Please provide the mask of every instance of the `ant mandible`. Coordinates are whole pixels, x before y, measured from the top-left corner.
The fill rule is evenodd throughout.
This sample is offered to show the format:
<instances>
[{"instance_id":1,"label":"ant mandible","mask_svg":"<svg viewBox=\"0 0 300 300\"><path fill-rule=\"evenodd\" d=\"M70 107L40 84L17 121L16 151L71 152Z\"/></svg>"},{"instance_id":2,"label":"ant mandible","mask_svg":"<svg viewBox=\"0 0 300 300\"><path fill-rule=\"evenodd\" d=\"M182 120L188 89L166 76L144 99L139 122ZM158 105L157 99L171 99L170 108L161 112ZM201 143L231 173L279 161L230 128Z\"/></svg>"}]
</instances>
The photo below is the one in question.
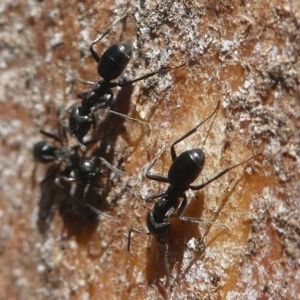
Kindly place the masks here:
<instances>
[{"instance_id":1,"label":"ant mandible","mask_svg":"<svg viewBox=\"0 0 300 300\"><path fill-rule=\"evenodd\" d=\"M166 245L166 252L167 248L166 239L170 236L171 224L167 218L176 217L183 221L199 223L204 223L212 225L218 225L228 230L226 226L218 223L191 217L181 216L187 204L187 198L185 193L188 189L195 190L201 190L207 185L221 177L231 170L251 160L260 154L254 155L246 160L225 169L220 172L207 181L198 185L191 185L199 176L204 166L205 160L205 155L202 149L194 149L185 151L177 156L175 149L175 145L182 141L194 133L201 125L212 117L217 111L219 107L219 101L217 106L211 115L204 120L173 143L170 148L172 160L173 161L169 169L167 177L151 174L150 171L153 167L165 149L162 149L151 163L147 169L145 175L149 179L170 184L166 191L160 192L147 198L145 202L151 202L159 197L159 199L147 216L147 223L148 233L142 232L136 229L131 228L128 237L128 251L130 251L131 234L133 232L153 235L160 242ZM170 274L166 259L165 262L166 269L168 274ZM180 198L184 199L180 204ZM176 214L173 213L177 210Z\"/></svg>"},{"instance_id":2,"label":"ant mandible","mask_svg":"<svg viewBox=\"0 0 300 300\"><path fill-rule=\"evenodd\" d=\"M78 146L71 148L65 146L61 135L66 139L66 134L64 129L63 132L59 131L59 136L40 129L40 133L48 137L53 139L59 143L61 147L58 147L52 143L45 141L38 142L34 145L33 152L34 157L38 162L46 164L52 162L57 162L59 167L53 171L56 172L63 164L64 168L55 179L55 183L62 188L67 195L70 196L69 191L62 185L61 181L70 182L77 182L84 185L83 199L85 199L91 186L99 187L96 182L98 177L103 173L101 169L97 167L97 160L117 174L122 175L126 174L114 167L102 157L97 157L89 158L84 155L80 156L78 152L79 148ZM84 143L84 147L97 141L96 140L92 140ZM98 210L97 213L108 218L109 216ZM53 173L44 178L42 182L45 182ZM87 203L84 203L93 210L95 210L92 206Z\"/></svg>"},{"instance_id":3,"label":"ant mandible","mask_svg":"<svg viewBox=\"0 0 300 300\"><path fill-rule=\"evenodd\" d=\"M101 57L97 54L93 47L97 43L108 34L112 27L127 16L125 13L123 16L111 24L109 28L99 37L92 42L89 48L90 52L97 63L97 72L103 79L97 82L89 81L80 81L80 82L93 85L92 89L82 92L77 95L78 98L83 99L81 105L70 107L69 126L70 132L81 142L84 137L92 126L95 128L96 124L93 113L99 109L102 108L109 112L123 117L127 119L138 121L145 126L145 122L130 118L125 115L107 109L113 103L114 97L112 88L117 87L123 87L148 78L157 74L170 71L170 70L178 68L184 65L184 63L176 67L167 67L147 74L138 78L132 80L119 82L112 82L112 80L116 79L120 76L127 66L132 56L132 44L128 42L120 42L111 46L103 53Z\"/></svg>"}]
</instances>

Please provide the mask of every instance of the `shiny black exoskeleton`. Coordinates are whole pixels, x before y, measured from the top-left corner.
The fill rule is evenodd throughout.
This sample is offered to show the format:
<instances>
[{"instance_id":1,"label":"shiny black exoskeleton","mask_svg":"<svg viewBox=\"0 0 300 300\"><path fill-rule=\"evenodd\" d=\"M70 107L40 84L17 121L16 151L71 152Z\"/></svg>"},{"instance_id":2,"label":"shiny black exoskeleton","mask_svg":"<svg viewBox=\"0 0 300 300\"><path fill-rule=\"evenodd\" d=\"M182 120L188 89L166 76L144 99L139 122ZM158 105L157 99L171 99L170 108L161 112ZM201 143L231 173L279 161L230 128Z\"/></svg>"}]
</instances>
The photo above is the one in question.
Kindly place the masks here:
<instances>
[{"instance_id":1,"label":"shiny black exoskeleton","mask_svg":"<svg viewBox=\"0 0 300 300\"><path fill-rule=\"evenodd\" d=\"M61 179L67 182L77 182L85 186L83 196L84 199L91 185L98 187L97 186L97 179L103 173L97 166L97 161L99 160L105 165L113 171L121 175L125 174L114 167L103 158L93 157L94 158L89 158L84 155L80 155L78 146L71 148L65 146L63 140L61 137L62 133L66 139L65 131L60 132L60 136L58 136L40 129L42 134L53 139L59 143L61 147L58 147L51 143L46 141L41 141L35 144L33 151L34 158L39 162L43 163L58 162L58 168L64 167L54 181L68 193L61 183ZM84 143L85 146L95 142L94 140ZM42 181L46 181L47 177Z\"/></svg>"},{"instance_id":2,"label":"shiny black exoskeleton","mask_svg":"<svg viewBox=\"0 0 300 300\"><path fill-rule=\"evenodd\" d=\"M205 160L205 153L200 149L194 149L185 151L178 156L175 151L175 145L194 133L198 128L201 125L215 114L219 106L219 104L211 115L176 141L171 146L171 154L173 162L169 169L167 177L151 174L150 171L153 167L164 150L164 149L158 154L148 168L145 174L147 178L157 181L170 184L166 191L155 194L146 199L146 202L150 202L158 198L160 199L155 204L152 211L149 212L147 216L147 223L148 233L156 237L158 241L165 243L171 231L171 224L167 218L176 217L183 221L202 223L221 226L227 229L227 227L218 223L208 221L196 218L186 217L181 215L187 204L187 198L184 192L189 189L195 190L199 190L222 176L231 170L251 160L261 154L255 155L244 161L225 169L207 181L199 185L191 185L199 176L204 166ZM131 229L129 233L128 250L130 250L130 243L131 233L133 232L142 233L135 229Z\"/></svg>"},{"instance_id":3,"label":"shiny black exoskeleton","mask_svg":"<svg viewBox=\"0 0 300 300\"><path fill-rule=\"evenodd\" d=\"M167 178L146 173L146 178L169 183L170 185L166 191L149 197L146 201L149 202L157 198L161 198L155 203L153 210L148 213L147 218L147 227L150 233L159 240L162 241L169 236L171 228L170 222L164 220L171 216L175 210L179 207L178 212L178 218L185 208L187 203L187 198L184 192L190 188L194 188L190 184L199 176L203 168L205 160L204 152L200 149L195 149L186 151L177 156L174 149L175 142L171 148L172 158L173 162L169 170ZM179 208L180 203L179 198L183 198L183 199Z\"/></svg>"},{"instance_id":4,"label":"shiny black exoskeleton","mask_svg":"<svg viewBox=\"0 0 300 300\"><path fill-rule=\"evenodd\" d=\"M77 97L82 99L81 105L72 107L70 111L69 122L69 127L72 134L81 142L84 137L92 126L96 126L93 114L96 111L101 108L106 108L110 107L114 99L112 88L117 87L122 87L130 85L138 81L146 79L159 73L166 72L174 68L164 68L154 72L149 73L141 77L132 80L119 82L112 82L112 80L116 79L120 76L127 66L132 56L132 45L128 42L120 42L111 46L103 53L101 57L97 54L93 47L100 40L109 32L111 28L116 22L114 22L106 31L103 35L98 38L90 45L89 49L94 59L98 64L97 69L99 76L103 78L103 79L97 82L85 82L93 85L93 88L78 94ZM114 113L112 110L110 113Z\"/></svg>"}]
</instances>

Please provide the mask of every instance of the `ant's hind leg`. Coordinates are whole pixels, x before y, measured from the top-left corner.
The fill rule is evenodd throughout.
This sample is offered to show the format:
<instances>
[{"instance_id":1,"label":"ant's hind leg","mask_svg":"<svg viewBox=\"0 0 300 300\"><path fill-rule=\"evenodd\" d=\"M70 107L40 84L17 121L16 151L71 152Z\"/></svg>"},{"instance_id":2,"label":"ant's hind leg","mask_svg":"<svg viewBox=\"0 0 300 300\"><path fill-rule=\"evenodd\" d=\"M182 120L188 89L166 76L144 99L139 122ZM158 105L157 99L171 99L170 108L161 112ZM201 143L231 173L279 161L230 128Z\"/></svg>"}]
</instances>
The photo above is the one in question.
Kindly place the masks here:
<instances>
[{"instance_id":1,"label":"ant's hind leg","mask_svg":"<svg viewBox=\"0 0 300 300\"><path fill-rule=\"evenodd\" d=\"M114 220L114 217L103 212L97 209L91 205L86 202L84 202L86 206L90 208L93 212L97 214L99 221L101 218L101 217L105 218L110 219L110 220L118 223L118 221Z\"/></svg>"},{"instance_id":2,"label":"ant's hind leg","mask_svg":"<svg viewBox=\"0 0 300 300\"><path fill-rule=\"evenodd\" d=\"M178 209L177 214L170 215L169 217L177 217L182 221L190 222L195 223L203 223L209 225L214 225L219 226L229 231L229 229L227 226L217 222L214 222L197 218L183 216L181 215L185 209L187 204L187 198L185 194L183 194L183 200Z\"/></svg>"},{"instance_id":3,"label":"ant's hind leg","mask_svg":"<svg viewBox=\"0 0 300 300\"><path fill-rule=\"evenodd\" d=\"M219 107L220 102L219 101L216 107L212 113L212 114L202 121L197 125L181 137L174 142L171 146L171 154L173 162L175 160L177 156L175 150L175 145L182 141L191 135L196 132L196 131L199 127L213 116L217 111Z\"/></svg>"},{"instance_id":4,"label":"ant's hind leg","mask_svg":"<svg viewBox=\"0 0 300 300\"><path fill-rule=\"evenodd\" d=\"M156 181L169 183L168 179L165 177L153 174L150 174L150 171L154 166L157 162L160 157L165 150L166 146L164 141L162 141L163 146L162 148L150 164L146 170L145 175L148 179L154 180Z\"/></svg>"},{"instance_id":5,"label":"ant's hind leg","mask_svg":"<svg viewBox=\"0 0 300 300\"><path fill-rule=\"evenodd\" d=\"M87 85L92 85L93 86L98 82L88 80L76 79L77 82Z\"/></svg>"},{"instance_id":6,"label":"ant's hind leg","mask_svg":"<svg viewBox=\"0 0 300 300\"><path fill-rule=\"evenodd\" d=\"M48 137L53 139L61 144L62 144L62 142L61 138L60 138L56 135L52 133L45 131L42 129L38 130L40 131L40 133Z\"/></svg>"},{"instance_id":7,"label":"ant's hind leg","mask_svg":"<svg viewBox=\"0 0 300 300\"><path fill-rule=\"evenodd\" d=\"M189 217L181 216L178 218L182 221L190 222L195 223L201 223L209 225L213 225L221 227L225 229L229 232L230 231L228 227L226 225L216 222L205 220L204 219Z\"/></svg>"},{"instance_id":8,"label":"ant's hind leg","mask_svg":"<svg viewBox=\"0 0 300 300\"><path fill-rule=\"evenodd\" d=\"M96 52L93 48L93 46L97 43L109 33L112 27L123 19L127 16L127 12L125 12L120 18L116 20L107 28L105 32L94 40L91 44L89 48L90 51L94 59L97 63L99 62L100 58Z\"/></svg>"},{"instance_id":9,"label":"ant's hind leg","mask_svg":"<svg viewBox=\"0 0 300 300\"><path fill-rule=\"evenodd\" d=\"M261 153L252 156L246 160L234 165L223 170L213 177L207 181L199 185L195 186L190 185L189 188L193 190L199 190L203 188L207 185L221 177L231 170L243 164L244 164L258 156L262 155Z\"/></svg>"},{"instance_id":10,"label":"ant's hind leg","mask_svg":"<svg viewBox=\"0 0 300 300\"><path fill-rule=\"evenodd\" d=\"M128 237L127 248L128 252L130 252L131 240L133 231L134 232L139 234L148 235L149 235L149 232L145 232L132 228L131 228L128 233Z\"/></svg>"}]
</instances>

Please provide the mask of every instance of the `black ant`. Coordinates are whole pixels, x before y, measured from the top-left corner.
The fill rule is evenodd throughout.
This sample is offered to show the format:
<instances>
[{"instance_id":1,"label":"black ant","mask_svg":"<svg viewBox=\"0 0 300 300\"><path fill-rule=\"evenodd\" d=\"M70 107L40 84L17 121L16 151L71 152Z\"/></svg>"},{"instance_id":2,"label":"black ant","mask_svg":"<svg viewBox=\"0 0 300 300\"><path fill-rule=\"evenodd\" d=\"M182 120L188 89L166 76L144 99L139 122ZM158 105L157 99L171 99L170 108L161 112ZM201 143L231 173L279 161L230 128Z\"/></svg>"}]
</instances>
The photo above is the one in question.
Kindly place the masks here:
<instances>
[{"instance_id":1,"label":"black ant","mask_svg":"<svg viewBox=\"0 0 300 300\"><path fill-rule=\"evenodd\" d=\"M34 145L33 152L34 157L38 162L43 163L58 162L58 168L54 171L56 172L63 164L64 168L55 179L55 183L59 186L70 196L69 191L62 185L61 181L70 182L77 182L84 185L83 199L85 199L91 186L99 187L96 182L99 176L103 174L103 172L97 165L97 161L101 161L102 164L106 166L114 172L120 175L124 175L126 174L114 167L102 157L87 158L84 153L81 157L78 151L80 146L75 146L71 148L65 146L61 135L63 135L66 140L66 134L64 129L63 132L59 132L59 136L40 129L40 133L58 142L62 147L57 147L52 143L45 141L38 142ZM92 140L84 143L84 147L97 141L96 140ZM98 210L96 210L98 214L108 217L107 215ZM51 173L41 182L45 182L51 175ZM87 203L85 204L95 211L95 209Z\"/></svg>"},{"instance_id":2,"label":"black ant","mask_svg":"<svg viewBox=\"0 0 300 300\"><path fill-rule=\"evenodd\" d=\"M218 225L228 230L226 226L221 224L196 218L181 216L187 204L187 198L185 193L188 189L197 190L203 189L207 185L224 175L231 170L251 160L260 154L255 155L246 160L225 169L207 181L198 185L191 185L199 176L204 166L205 160L205 155L202 149L194 149L185 151L178 156L175 151L175 145L182 141L194 133L200 126L214 115L218 109L219 103L212 114L173 143L170 148L172 160L173 161L169 169L167 177L151 174L150 171L153 167L165 149L163 148L148 167L144 175L149 179L170 184L166 191L158 193L147 198L145 202L151 202L156 199L159 198L154 207L147 215L147 223L148 233L142 232L138 230L131 228L129 232L128 241L128 251L130 251L131 232L153 235L160 242L166 245L165 264L167 274L170 275L170 270L167 261L168 246L165 240L169 237L171 230L171 224L168 219L172 217L176 217L183 221L199 223L204 223L212 225ZM180 198L183 199L180 204Z\"/></svg>"},{"instance_id":3,"label":"black ant","mask_svg":"<svg viewBox=\"0 0 300 300\"><path fill-rule=\"evenodd\" d=\"M103 53L101 57L97 54L93 47L98 42L109 33L112 27L126 16L126 14L119 19L112 23L108 29L99 37L92 42L89 49L94 59L98 64L97 69L99 76L103 78L103 79L97 82L87 81L80 81L80 82L93 85L92 89L82 92L77 95L78 98L82 99L81 105L73 106L69 109L69 127L70 131L78 140L80 143L93 124L94 129L96 125L93 113L102 108L109 112L123 117L127 119L134 120L146 125L146 123L139 120L127 117L128 116L106 109L112 105L114 98L112 88L117 87L123 87L131 85L136 82L146 79L159 73L165 72L183 66L184 64L173 68L169 67L163 68L157 71L152 72L138 78L132 80L119 82L112 82L112 80L116 79L120 76L127 66L132 56L132 44L128 42L120 42L111 46Z\"/></svg>"}]
</instances>

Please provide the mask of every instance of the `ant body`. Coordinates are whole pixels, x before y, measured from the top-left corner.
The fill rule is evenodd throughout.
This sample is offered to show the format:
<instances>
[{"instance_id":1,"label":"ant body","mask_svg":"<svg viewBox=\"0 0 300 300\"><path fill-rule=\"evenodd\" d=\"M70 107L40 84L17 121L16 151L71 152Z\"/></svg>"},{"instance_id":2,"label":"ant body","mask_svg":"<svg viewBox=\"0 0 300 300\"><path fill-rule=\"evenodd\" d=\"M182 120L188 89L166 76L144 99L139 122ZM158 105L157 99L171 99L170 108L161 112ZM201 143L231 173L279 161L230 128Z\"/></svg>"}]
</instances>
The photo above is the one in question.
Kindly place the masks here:
<instances>
[{"instance_id":1,"label":"ant body","mask_svg":"<svg viewBox=\"0 0 300 300\"><path fill-rule=\"evenodd\" d=\"M93 85L93 88L78 94L77 97L82 99L81 105L74 106L70 108L69 123L69 127L70 131L78 140L80 143L93 124L94 129L96 125L93 113L102 108L111 113L133 120L138 121L145 125L144 122L131 118L130 118L125 115L106 109L113 103L114 97L112 88L117 87L122 87L127 86L139 81L146 79L159 73L165 72L180 67L181 65L174 68L169 67L149 73L141 77L132 80L120 82L112 82L112 80L116 79L120 76L127 66L132 56L132 45L128 42L120 42L111 46L103 53L101 57L97 54L93 47L98 42L107 35L113 25L123 19L127 15L125 14L119 19L112 23L111 25L102 35L92 42L89 48L90 52L97 63L97 72L103 79L97 82L87 81L82 81L80 82Z\"/></svg>"},{"instance_id":2,"label":"ant body","mask_svg":"<svg viewBox=\"0 0 300 300\"><path fill-rule=\"evenodd\" d=\"M77 182L83 184L84 186L83 198L85 198L91 186L99 187L96 182L98 178L103 172L97 166L97 161L100 160L102 164L103 164L116 173L120 175L125 175L124 173L113 166L103 158L99 157L88 158L84 155L82 156L78 153L79 147L76 146L71 149L65 146L61 137L61 131L58 136L43 130L39 130L42 134L57 141L62 147L57 147L52 143L45 141L41 141L36 143L33 149L34 158L39 162L44 164L52 162L57 162L59 167L55 170L55 173L62 164L65 168L60 172L58 177L55 179L55 183L61 187L68 195L70 195L68 191L61 183L61 179L67 182ZM95 142L95 139L84 143L84 146ZM107 215L97 210L98 213L106 217ZM46 181L52 173L45 178L42 182ZM64 136L66 139L65 130L63 130ZM94 210L88 203L85 204Z\"/></svg>"},{"instance_id":3,"label":"ant body","mask_svg":"<svg viewBox=\"0 0 300 300\"><path fill-rule=\"evenodd\" d=\"M185 151L178 156L175 151L175 145L182 141L194 133L200 126L214 115L218 109L219 103L212 114L173 143L170 148L172 160L173 161L169 169L167 177L151 174L150 171L153 167L165 149L163 148L148 167L144 175L149 179L170 184L166 191L155 194L147 198L145 202L151 202L158 198L158 200L155 204L153 209L147 214L147 223L148 233L142 232L138 230L131 228L129 232L128 241L128 251L130 251L130 242L132 232L144 234L151 234L160 242L166 245L165 267L169 276L170 270L167 261L167 256L168 246L165 241L169 237L171 229L171 223L167 220L172 217L176 217L183 221L208 224L221 226L228 230L227 227L221 224L196 218L181 216L187 204L187 198L185 193L188 189L197 190L203 189L207 185L221 177L231 170L251 160L260 154L255 155L244 161L227 168L223 170L207 181L199 185L191 185L199 176L204 166L205 160L205 155L202 149L194 149ZM180 198L183 199L180 204ZM177 210L176 214L173 213Z\"/></svg>"}]
</instances>

